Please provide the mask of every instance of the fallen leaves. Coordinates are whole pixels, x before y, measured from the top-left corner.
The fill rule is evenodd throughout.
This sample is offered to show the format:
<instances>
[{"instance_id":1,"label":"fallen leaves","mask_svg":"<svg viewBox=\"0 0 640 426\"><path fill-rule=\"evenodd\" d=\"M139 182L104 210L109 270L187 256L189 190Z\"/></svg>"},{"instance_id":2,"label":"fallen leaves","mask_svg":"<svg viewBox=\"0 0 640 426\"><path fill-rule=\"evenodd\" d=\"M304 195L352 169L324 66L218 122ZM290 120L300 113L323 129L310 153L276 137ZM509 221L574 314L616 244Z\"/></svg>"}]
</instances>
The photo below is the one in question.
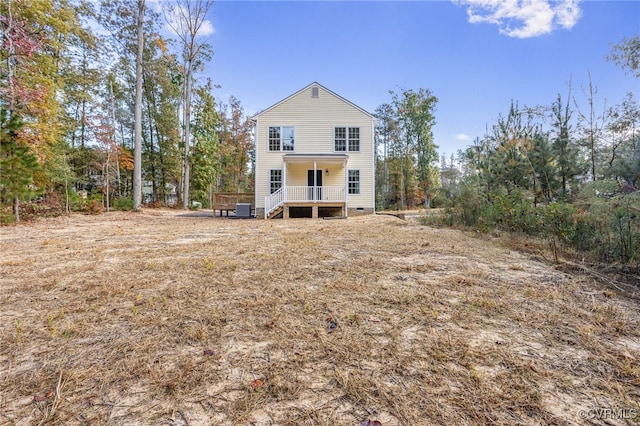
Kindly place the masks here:
<instances>
[{"instance_id":1,"label":"fallen leaves","mask_svg":"<svg viewBox=\"0 0 640 426\"><path fill-rule=\"evenodd\" d=\"M35 395L34 398L34 402L42 402L50 399L55 395L55 391L52 390L42 395Z\"/></svg>"},{"instance_id":2,"label":"fallen leaves","mask_svg":"<svg viewBox=\"0 0 640 426\"><path fill-rule=\"evenodd\" d=\"M251 387L253 390L257 390L264 387L265 385L265 384L264 380L260 379L256 379L251 382Z\"/></svg>"}]
</instances>

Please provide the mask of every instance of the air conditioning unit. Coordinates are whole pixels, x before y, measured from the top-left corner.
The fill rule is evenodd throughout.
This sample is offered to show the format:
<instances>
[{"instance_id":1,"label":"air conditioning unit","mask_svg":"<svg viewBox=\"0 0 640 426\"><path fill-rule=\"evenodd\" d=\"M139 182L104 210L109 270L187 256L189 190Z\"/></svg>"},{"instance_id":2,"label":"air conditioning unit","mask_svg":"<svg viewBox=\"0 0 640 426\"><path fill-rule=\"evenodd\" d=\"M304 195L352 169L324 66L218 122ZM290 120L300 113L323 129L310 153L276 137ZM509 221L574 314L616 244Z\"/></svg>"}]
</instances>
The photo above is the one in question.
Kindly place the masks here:
<instances>
[{"instance_id":1,"label":"air conditioning unit","mask_svg":"<svg viewBox=\"0 0 640 426\"><path fill-rule=\"evenodd\" d=\"M251 215L251 204L249 203L236 203L236 217L250 217Z\"/></svg>"}]
</instances>

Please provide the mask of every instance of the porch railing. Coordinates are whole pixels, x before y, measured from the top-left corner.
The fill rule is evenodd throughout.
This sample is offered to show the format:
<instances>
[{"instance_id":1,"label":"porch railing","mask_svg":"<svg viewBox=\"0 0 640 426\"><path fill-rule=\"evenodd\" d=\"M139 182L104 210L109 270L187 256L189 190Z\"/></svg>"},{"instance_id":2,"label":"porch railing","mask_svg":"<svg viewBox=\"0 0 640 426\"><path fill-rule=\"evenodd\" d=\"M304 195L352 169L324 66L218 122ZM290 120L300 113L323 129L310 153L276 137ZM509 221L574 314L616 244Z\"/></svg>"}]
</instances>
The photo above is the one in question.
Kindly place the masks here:
<instances>
[{"instance_id":1,"label":"porch railing","mask_svg":"<svg viewBox=\"0 0 640 426\"><path fill-rule=\"evenodd\" d=\"M307 202L311 203L326 202L345 202L346 198L345 187L341 186L287 186L279 189L275 192L265 197L265 218L285 203L290 202Z\"/></svg>"},{"instance_id":2,"label":"porch railing","mask_svg":"<svg viewBox=\"0 0 640 426\"><path fill-rule=\"evenodd\" d=\"M284 199L285 192L283 186L273 193L265 197L265 219L274 211L279 207L284 204Z\"/></svg>"}]
</instances>

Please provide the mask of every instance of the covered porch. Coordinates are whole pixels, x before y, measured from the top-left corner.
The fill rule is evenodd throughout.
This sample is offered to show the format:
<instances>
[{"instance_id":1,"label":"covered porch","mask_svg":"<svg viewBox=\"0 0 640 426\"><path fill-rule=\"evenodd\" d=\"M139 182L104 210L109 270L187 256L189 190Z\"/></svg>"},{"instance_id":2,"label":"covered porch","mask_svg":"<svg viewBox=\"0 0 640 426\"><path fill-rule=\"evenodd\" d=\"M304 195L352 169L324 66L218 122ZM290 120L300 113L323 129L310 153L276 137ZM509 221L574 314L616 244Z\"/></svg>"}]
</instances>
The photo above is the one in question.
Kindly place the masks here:
<instances>
[{"instance_id":1,"label":"covered porch","mask_svg":"<svg viewBox=\"0 0 640 426\"><path fill-rule=\"evenodd\" d=\"M342 217L347 215L347 164L348 156L344 154L320 154L316 155L300 154L284 154L283 159L283 167L279 188L275 188L278 182L271 182L273 192L265 198L265 218L272 218L281 216L285 218L294 217L311 217L316 218L323 215L322 212L329 212L335 216L338 208Z\"/></svg>"}]
</instances>

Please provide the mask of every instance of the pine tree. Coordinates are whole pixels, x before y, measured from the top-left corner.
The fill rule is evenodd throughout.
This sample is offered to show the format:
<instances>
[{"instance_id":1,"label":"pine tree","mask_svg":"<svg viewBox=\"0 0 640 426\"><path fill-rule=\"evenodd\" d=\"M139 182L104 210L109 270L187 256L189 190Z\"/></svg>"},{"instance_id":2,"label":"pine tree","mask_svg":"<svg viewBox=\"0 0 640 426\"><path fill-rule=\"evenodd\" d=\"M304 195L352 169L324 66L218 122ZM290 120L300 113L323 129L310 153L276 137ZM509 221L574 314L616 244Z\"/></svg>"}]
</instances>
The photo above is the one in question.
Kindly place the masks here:
<instances>
[{"instance_id":1,"label":"pine tree","mask_svg":"<svg viewBox=\"0 0 640 426\"><path fill-rule=\"evenodd\" d=\"M194 199L207 197L209 206L213 206L213 192L220 169L219 152L219 144L217 131L219 124L219 117L215 107L215 102L211 93L211 82L206 85L196 89L196 94L197 102L194 108L194 115L193 134L195 142L194 150L192 160L192 177L193 197Z\"/></svg>"},{"instance_id":2,"label":"pine tree","mask_svg":"<svg viewBox=\"0 0 640 426\"><path fill-rule=\"evenodd\" d=\"M18 115L2 108L0 112L0 206L12 203L14 220L19 223L20 219L19 205L21 201L28 199L35 194L34 181L34 173L38 170L39 166L37 158L30 148L19 140L19 133L24 124Z\"/></svg>"},{"instance_id":3,"label":"pine tree","mask_svg":"<svg viewBox=\"0 0 640 426\"><path fill-rule=\"evenodd\" d=\"M572 180L582 172L579 155L579 151L575 142L571 138L571 127L570 122L572 114L569 105L569 99L571 96L571 89L565 104L560 94L558 94L557 99L551 106L552 116L552 128L553 136L552 147L553 153L556 159L558 170L558 176L560 180L560 197L566 199L569 195L569 185Z\"/></svg>"}]
</instances>

